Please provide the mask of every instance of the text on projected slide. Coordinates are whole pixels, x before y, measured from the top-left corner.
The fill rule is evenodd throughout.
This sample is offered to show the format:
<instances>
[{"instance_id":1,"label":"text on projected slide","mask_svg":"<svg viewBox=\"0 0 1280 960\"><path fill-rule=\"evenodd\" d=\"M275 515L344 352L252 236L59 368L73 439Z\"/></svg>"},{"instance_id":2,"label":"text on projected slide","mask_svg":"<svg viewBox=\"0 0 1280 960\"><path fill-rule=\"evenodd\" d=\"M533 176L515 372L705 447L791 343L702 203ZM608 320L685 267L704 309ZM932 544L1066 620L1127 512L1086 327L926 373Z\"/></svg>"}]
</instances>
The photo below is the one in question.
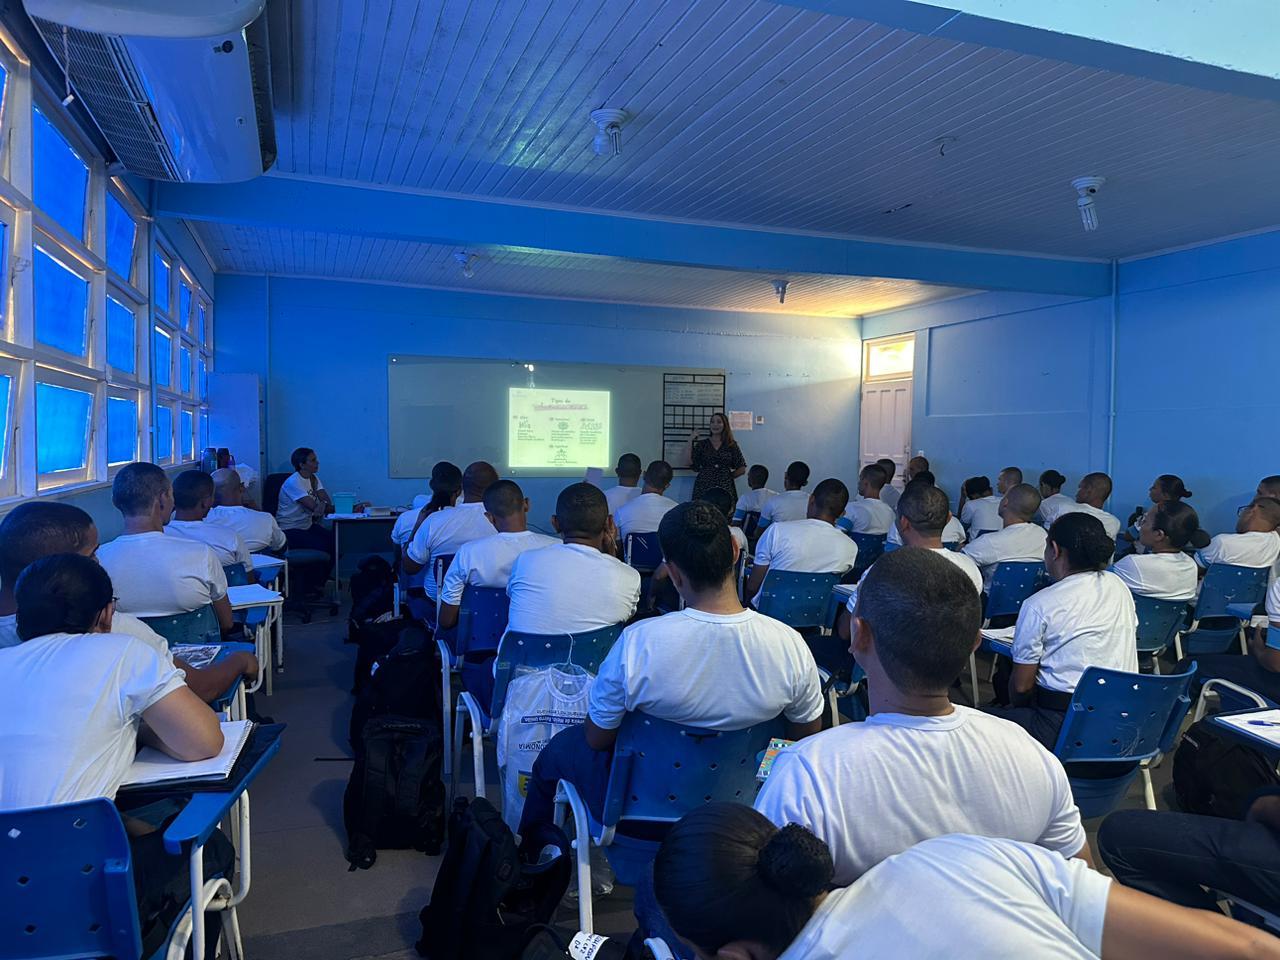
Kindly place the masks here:
<instances>
[{"instance_id":1,"label":"text on projected slide","mask_svg":"<svg viewBox=\"0 0 1280 960\"><path fill-rule=\"evenodd\" d=\"M509 466L513 468L570 468L603 467L609 465L610 392L602 391L509 388Z\"/></svg>"}]
</instances>

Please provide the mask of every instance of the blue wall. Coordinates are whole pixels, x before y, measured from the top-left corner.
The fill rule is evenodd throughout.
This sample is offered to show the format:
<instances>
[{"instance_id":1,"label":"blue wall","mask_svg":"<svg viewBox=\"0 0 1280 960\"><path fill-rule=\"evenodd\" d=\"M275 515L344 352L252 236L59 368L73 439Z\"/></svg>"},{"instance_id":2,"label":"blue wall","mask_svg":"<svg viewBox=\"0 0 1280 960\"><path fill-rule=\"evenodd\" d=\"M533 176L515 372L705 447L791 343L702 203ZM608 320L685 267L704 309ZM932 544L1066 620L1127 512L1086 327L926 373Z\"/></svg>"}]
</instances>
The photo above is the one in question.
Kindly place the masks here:
<instances>
[{"instance_id":1,"label":"blue wall","mask_svg":"<svg viewBox=\"0 0 1280 960\"><path fill-rule=\"evenodd\" d=\"M503 359L517 353L532 360L722 367L728 372L728 407L766 415L766 424L738 437L749 461L766 463L777 485L790 459L807 459L816 476L856 476L860 349L857 321L633 306L486 295L348 282L220 275L217 280L217 370L224 372L255 372L266 379L267 469L286 470L289 451L300 444L317 448L326 485L381 503L405 503L426 483L388 478L386 364L392 352ZM533 501L533 521L544 525L564 479L528 478L520 481ZM470 457L467 450L441 450L440 456L464 465ZM675 486L677 496L688 496L692 478L680 477ZM645 461L659 454L655 451L637 451Z\"/></svg>"},{"instance_id":2,"label":"blue wall","mask_svg":"<svg viewBox=\"0 0 1280 960\"><path fill-rule=\"evenodd\" d=\"M1280 233L1269 233L1118 264L1114 327L1116 371L1114 444L1107 445L1111 408L1112 298L1080 300L1010 294L983 294L864 319L863 334L868 339L916 330L916 378L914 386L913 448L925 450L942 484L954 495L964 477L980 473L992 476L1004 465L1020 465L1029 478L1050 466L1068 475L1071 493L1082 472L1109 469L1116 483L1111 508L1123 517L1147 500L1146 491L1155 475L1168 472L1183 476L1206 528L1215 532L1233 527L1236 506L1246 501L1261 476L1280 471L1277 429L1280 401L1274 388L1280 363Z\"/></svg>"}]
</instances>

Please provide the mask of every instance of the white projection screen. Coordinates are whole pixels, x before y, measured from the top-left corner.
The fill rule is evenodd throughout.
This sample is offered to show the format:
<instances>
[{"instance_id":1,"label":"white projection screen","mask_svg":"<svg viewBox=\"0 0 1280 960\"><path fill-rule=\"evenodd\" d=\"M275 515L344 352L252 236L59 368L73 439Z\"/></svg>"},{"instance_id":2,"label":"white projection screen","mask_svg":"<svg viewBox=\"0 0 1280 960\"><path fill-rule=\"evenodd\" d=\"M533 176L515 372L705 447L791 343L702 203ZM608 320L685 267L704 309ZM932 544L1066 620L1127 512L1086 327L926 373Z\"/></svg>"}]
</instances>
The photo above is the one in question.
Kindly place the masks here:
<instances>
[{"instance_id":1,"label":"white projection screen","mask_svg":"<svg viewBox=\"0 0 1280 960\"><path fill-rule=\"evenodd\" d=\"M644 462L663 456L664 375L678 374L724 376L722 369L503 361L396 354L388 358L389 469L391 478L425 478L438 460L489 460L503 476L549 477L582 476L588 467L600 467L608 475L621 452L636 452Z\"/></svg>"}]
</instances>

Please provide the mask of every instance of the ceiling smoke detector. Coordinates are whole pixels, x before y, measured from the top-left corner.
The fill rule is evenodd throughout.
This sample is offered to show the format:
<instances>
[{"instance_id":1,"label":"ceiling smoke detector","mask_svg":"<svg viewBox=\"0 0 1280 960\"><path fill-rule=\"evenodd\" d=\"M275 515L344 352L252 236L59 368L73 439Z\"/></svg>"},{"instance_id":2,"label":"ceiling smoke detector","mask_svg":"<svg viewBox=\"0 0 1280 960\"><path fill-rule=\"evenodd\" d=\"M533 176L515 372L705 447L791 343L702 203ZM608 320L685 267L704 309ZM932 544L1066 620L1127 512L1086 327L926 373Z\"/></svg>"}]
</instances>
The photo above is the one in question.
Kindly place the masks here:
<instances>
[{"instance_id":1,"label":"ceiling smoke detector","mask_svg":"<svg viewBox=\"0 0 1280 960\"><path fill-rule=\"evenodd\" d=\"M464 251L460 251L454 253L454 259L460 266L464 277L470 279L474 277L474 265L478 259L478 255Z\"/></svg>"},{"instance_id":2,"label":"ceiling smoke detector","mask_svg":"<svg viewBox=\"0 0 1280 960\"><path fill-rule=\"evenodd\" d=\"M1097 230L1099 224L1095 199L1100 189L1106 182L1105 177L1095 176L1082 176L1072 180L1071 185L1078 193L1077 206L1082 222L1085 231L1090 232Z\"/></svg>"},{"instance_id":3,"label":"ceiling smoke detector","mask_svg":"<svg viewBox=\"0 0 1280 960\"><path fill-rule=\"evenodd\" d=\"M622 126L629 118L628 111L618 108L601 108L590 112L590 119L597 129L592 144L594 153L598 156L620 156L620 135Z\"/></svg>"}]
</instances>

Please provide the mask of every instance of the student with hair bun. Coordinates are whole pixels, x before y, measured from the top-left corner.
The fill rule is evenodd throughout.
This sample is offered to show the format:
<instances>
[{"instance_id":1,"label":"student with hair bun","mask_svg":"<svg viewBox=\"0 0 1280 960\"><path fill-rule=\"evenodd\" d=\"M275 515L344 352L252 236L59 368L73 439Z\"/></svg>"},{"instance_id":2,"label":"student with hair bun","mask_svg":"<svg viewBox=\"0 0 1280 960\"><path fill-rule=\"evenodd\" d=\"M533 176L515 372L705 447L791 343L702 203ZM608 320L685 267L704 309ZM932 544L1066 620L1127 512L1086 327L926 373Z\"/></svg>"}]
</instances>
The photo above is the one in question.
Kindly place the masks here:
<instances>
[{"instance_id":1,"label":"student with hair bun","mask_svg":"<svg viewBox=\"0 0 1280 960\"><path fill-rule=\"evenodd\" d=\"M1188 960L1280 957L1280 939L1220 915L1178 906L1118 884L1080 862L1023 842L955 834L925 841L869 870L850 886L831 890L832 860L825 844L797 824L778 828L748 807L714 802L693 811L676 823L661 845L654 864L655 894L676 933L706 957L721 960L923 960L958 957L1011 958L1032 957Z\"/></svg>"},{"instance_id":2,"label":"student with hair bun","mask_svg":"<svg viewBox=\"0 0 1280 960\"><path fill-rule=\"evenodd\" d=\"M1199 528L1198 514L1190 505L1176 500L1159 502L1139 520L1138 543L1145 551L1129 555L1116 562L1113 571L1134 594L1165 600L1189 601L1195 597L1198 585L1198 568L1193 558L1184 551Z\"/></svg>"},{"instance_id":3,"label":"student with hair bun","mask_svg":"<svg viewBox=\"0 0 1280 960\"><path fill-rule=\"evenodd\" d=\"M1170 474L1166 474L1156 477L1149 489L1148 494L1150 502L1156 508L1167 503L1178 503L1192 497L1192 492L1188 490L1180 477ZM1139 506L1129 518L1126 529L1117 535L1118 547L1140 543L1141 523L1152 511ZM1193 542L1198 526L1188 535L1187 542ZM1205 546L1208 541L1191 544L1197 548ZM1127 549L1134 549L1131 545Z\"/></svg>"},{"instance_id":4,"label":"student with hair bun","mask_svg":"<svg viewBox=\"0 0 1280 960\"><path fill-rule=\"evenodd\" d=\"M1012 705L994 708L996 713L1021 725L1043 744L1053 749L1076 685L1087 666L1096 666L1137 673L1136 631L1137 619L1133 597L1120 578L1108 570L1115 546L1098 519L1089 514L1074 512L1061 515L1050 528L1045 551L1045 566L1054 583L1027 599L1019 612L1013 640L1011 673L1007 668L996 675L996 696ZM1007 698L1000 697L1007 674Z\"/></svg>"},{"instance_id":5,"label":"student with hair bun","mask_svg":"<svg viewBox=\"0 0 1280 960\"><path fill-rule=\"evenodd\" d=\"M1067 478L1057 470L1049 469L1040 474L1038 483L1042 501L1038 515L1040 521L1046 528L1052 524L1059 514L1075 503L1073 498L1061 493L1061 489L1066 482Z\"/></svg>"}]
</instances>

